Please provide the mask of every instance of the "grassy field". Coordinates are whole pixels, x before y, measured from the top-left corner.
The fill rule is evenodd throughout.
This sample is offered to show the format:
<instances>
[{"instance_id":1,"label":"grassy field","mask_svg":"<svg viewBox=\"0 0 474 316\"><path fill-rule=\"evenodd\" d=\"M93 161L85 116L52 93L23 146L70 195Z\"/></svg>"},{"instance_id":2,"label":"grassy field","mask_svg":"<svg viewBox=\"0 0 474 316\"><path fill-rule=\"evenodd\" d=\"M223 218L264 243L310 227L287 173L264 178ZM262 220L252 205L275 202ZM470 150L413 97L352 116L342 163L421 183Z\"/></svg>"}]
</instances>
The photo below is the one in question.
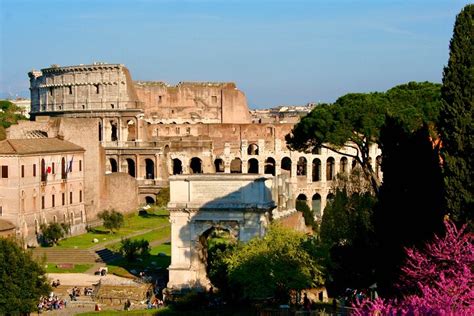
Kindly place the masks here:
<instances>
[{"instance_id":1,"label":"grassy field","mask_svg":"<svg viewBox=\"0 0 474 316\"><path fill-rule=\"evenodd\" d=\"M47 266L46 271L48 273L82 273L86 271L91 268L94 264L76 264L75 263L74 268L68 269L58 268L56 263L47 263L46 266Z\"/></svg>"},{"instance_id":2,"label":"grassy field","mask_svg":"<svg viewBox=\"0 0 474 316\"><path fill-rule=\"evenodd\" d=\"M169 238L171 233L171 228L170 226L166 226L166 227L148 232L144 234L139 235L129 238L132 240L138 240L142 239L146 240L151 243L152 242L157 240L161 240ZM118 241L118 242L114 244L107 247L108 248L114 251L118 251L120 247L120 241Z\"/></svg>"},{"instance_id":3,"label":"grassy field","mask_svg":"<svg viewBox=\"0 0 474 316\"><path fill-rule=\"evenodd\" d=\"M102 226L97 227L92 231L81 235L68 238L60 241L60 244L55 248L69 248L86 249L105 242L113 240L119 242L121 238L125 237L138 231L152 229L156 229L161 226L169 226L169 222L168 218L169 212L164 209L149 209L147 215L138 215L138 212L125 216L125 221L123 226L117 233L111 233ZM156 230L142 235L144 235L146 239L154 240L162 235L161 230ZM100 243L93 243L92 239L98 239ZM167 227L168 231L169 236L169 228Z\"/></svg>"},{"instance_id":4,"label":"grassy field","mask_svg":"<svg viewBox=\"0 0 474 316\"><path fill-rule=\"evenodd\" d=\"M166 269L170 265L171 261L171 243L165 243L152 248L150 254L147 258L143 258L134 262L130 262L123 258L115 261L108 264L109 273L124 277L134 277L130 272L131 270L140 271L144 271L151 268L162 269Z\"/></svg>"}]
</instances>

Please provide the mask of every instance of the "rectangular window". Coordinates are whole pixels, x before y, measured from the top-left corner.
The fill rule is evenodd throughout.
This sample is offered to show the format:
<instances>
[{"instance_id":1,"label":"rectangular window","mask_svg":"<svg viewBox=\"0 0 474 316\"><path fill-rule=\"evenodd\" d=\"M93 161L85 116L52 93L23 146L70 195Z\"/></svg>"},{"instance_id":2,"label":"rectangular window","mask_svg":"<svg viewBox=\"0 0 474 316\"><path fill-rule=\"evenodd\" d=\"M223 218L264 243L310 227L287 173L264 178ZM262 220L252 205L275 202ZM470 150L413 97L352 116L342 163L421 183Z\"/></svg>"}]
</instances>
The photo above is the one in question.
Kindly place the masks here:
<instances>
[{"instance_id":1,"label":"rectangular window","mask_svg":"<svg viewBox=\"0 0 474 316\"><path fill-rule=\"evenodd\" d=\"M217 96L212 96L212 101L213 103L217 103Z\"/></svg>"},{"instance_id":2,"label":"rectangular window","mask_svg":"<svg viewBox=\"0 0 474 316\"><path fill-rule=\"evenodd\" d=\"M33 177L36 177L36 164L33 164Z\"/></svg>"},{"instance_id":3,"label":"rectangular window","mask_svg":"<svg viewBox=\"0 0 474 316\"><path fill-rule=\"evenodd\" d=\"M52 198L52 207L55 207L55 196L53 193Z\"/></svg>"},{"instance_id":4,"label":"rectangular window","mask_svg":"<svg viewBox=\"0 0 474 316\"><path fill-rule=\"evenodd\" d=\"M82 190L80 190L79 193L79 202L82 203Z\"/></svg>"},{"instance_id":5,"label":"rectangular window","mask_svg":"<svg viewBox=\"0 0 474 316\"><path fill-rule=\"evenodd\" d=\"M0 216L3 216L3 210L1 205L0 208Z\"/></svg>"},{"instance_id":6,"label":"rectangular window","mask_svg":"<svg viewBox=\"0 0 474 316\"><path fill-rule=\"evenodd\" d=\"M72 93L73 95L72 86L67 87L69 88L69 92L70 96Z\"/></svg>"},{"instance_id":7,"label":"rectangular window","mask_svg":"<svg viewBox=\"0 0 474 316\"><path fill-rule=\"evenodd\" d=\"M62 204L64 207L65 203L65 193L62 193Z\"/></svg>"},{"instance_id":8,"label":"rectangular window","mask_svg":"<svg viewBox=\"0 0 474 316\"><path fill-rule=\"evenodd\" d=\"M161 103L162 101L162 96L160 96L162 95L158 96L158 102Z\"/></svg>"},{"instance_id":9,"label":"rectangular window","mask_svg":"<svg viewBox=\"0 0 474 316\"><path fill-rule=\"evenodd\" d=\"M177 127L175 129L177 135L181 134L180 133L180 129L181 128Z\"/></svg>"},{"instance_id":10,"label":"rectangular window","mask_svg":"<svg viewBox=\"0 0 474 316\"><path fill-rule=\"evenodd\" d=\"M187 127L186 130L186 134L189 135L191 134L191 128Z\"/></svg>"},{"instance_id":11,"label":"rectangular window","mask_svg":"<svg viewBox=\"0 0 474 316\"><path fill-rule=\"evenodd\" d=\"M52 166L52 174L55 174L55 164L53 161Z\"/></svg>"},{"instance_id":12,"label":"rectangular window","mask_svg":"<svg viewBox=\"0 0 474 316\"><path fill-rule=\"evenodd\" d=\"M8 178L8 166L2 166L1 169L1 174L2 178Z\"/></svg>"},{"instance_id":13,"label":"rectangular window","mask_svg":"<svg viewBox=\"0 0 474 316\"><path fill-rule=\"evenodd\" d=\"M70 202L68 203L72 204L73 202L73 192L70 192L69 199L70 197Z\"/></svg>"},{"instance_id":14,"label":"rectangular window","mask_svg":"<svg viewBox=\"0 0 474 316\"><path fill-rule=\"evenodd\" d=\"M79 171L82 171L82 160L79 160Z\"/></svg>"},{"instance_id":15,"label":"rectangular window","mask_svg":"<svg viewBox=\"0 0 474 316\"><path fill-rule=\"evenodd\" d=\"M45 198L43 195L41 198L41 208L44 209L45 207Z\"/></svg>"},{"instance_id":16,"label":"rectangular window","mask_svg":"<svg viewBox=\"0 0 474 316\"><path fill-rule=\"evenodd\" d=\"M21 177L24 178L25 176L25 171L24 173L25 169L24 165L21 165Z\"/></svg>"}]
</instances>

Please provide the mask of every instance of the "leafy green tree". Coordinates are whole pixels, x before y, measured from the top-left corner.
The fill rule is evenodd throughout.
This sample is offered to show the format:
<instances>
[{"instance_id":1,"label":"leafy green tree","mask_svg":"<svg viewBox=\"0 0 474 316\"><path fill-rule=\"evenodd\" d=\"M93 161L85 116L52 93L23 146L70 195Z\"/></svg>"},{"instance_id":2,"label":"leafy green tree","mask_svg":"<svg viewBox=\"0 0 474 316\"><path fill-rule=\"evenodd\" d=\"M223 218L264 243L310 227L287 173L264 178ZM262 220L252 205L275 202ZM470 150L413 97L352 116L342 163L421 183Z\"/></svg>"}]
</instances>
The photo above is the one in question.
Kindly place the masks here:
<instances>
[{"instance_id":1,"label":"leafy green tree","mask_svg":"<svg viewBox=\"0 0 474 316\"><path fill-rule=\"evenodd\" d=\"M41 224L40 228L41 232L41 236L43 240L44 244L51 246L56 245L60 239L65 237L68 232L69 234L70 227L68 224L62 223L61 224L57 223L51 223L47 225L45 224Z\"/></svg>"},{"instance_id":2,"label":"leafy green tree","mask_svg":"<svg viewBox=\"0 0 474 316\"><path fill-rule=\"evenodd\" d=\"M150 248L149 243L148 241L144 239L134 240L127 238L121 240L120 251L125 258L130 261L134 261L136 259L140 256L148 256L150 252Z\"/></svg>"},{"instance_id":3,"label":"leafy green tree","mask_svg":"<svg viewBox=\"0 0 474 316\"><path fill-rule=\"evenodd\" d=\"M472 226L473 214L473 178L474 154L473 150L474 142L473 117L474 89L474 4L469 4L458 15L455 22L453 36L450 43L450 54L448 64L444 69L442 92L442 104L440 118L438 125L442 142L441 152L444 163L445 198L447 209L451 214L454 220L459 223L470 221Z\"/></svg>"},{"instance_id":4,"label":"leafy green tree","mask_svg":"<svg viewBox=\"0 0 474 316\"><path fill-rule=\"evenodd\" d=\"M378 196L379 199L374 211L374 221L376 234L379 245L376 274L378 287L383 295L391 295L397 292L394 286L399 278L400 268L405 259L405 248L422 245L436 233L442 230L444 211L442 195L443 187L438 152L433 147L427 126L414 132L407 130L405 124L399 122L395 119L389 118L382 130L380 138L382 153L382 168L384 180Z\"/></svg>"},{"instance_id":5,"label":"leafy green tree","mask_svg":"<svg viewBox=\"0 0 474 316\"><path fill-rule=\"evenodd\" d=\"M27 118L19 113L21 109L13 103L7 100L0 100L0 140L6 139L6 134L5 129L18 122L18 120L27 120Z\"/></svg>"},{"instance_id":6,"label":"leafy green tree","mask_svg":"<svg viewBox=\"0 0 474 316\"><path fill-rule=\"evenodd\" d=\"M380 130L388 114L398 118L411 128L436 120L440 102L440 86L429 82L419 83L412 82L407 84L395 87L385 93L351 93L341 97L333 104L326 104L317 106L294 127L291 134L286 136L286 140L289 147L294 150L305 151L314 151L322 147L355 159L362 168L366 178L370 180L374 191L377 193L381 184L370 163L369 149L372 144L378 143ZM346 152L341 151L343 148L350 151Z\"/></svg>"},{"instance_id":7,"label":"leafy green tree","mask_svg":"<svg viewBox=\"0 0 474 316\"><path fill-rule=\"evenodd\" d=\"M13 240L0 238L0 314L5 315L18 315L22 314L26 315L37 310L37 305L41 296L47 296L51 290L43 268L36 262L32 258L31 254L20 248Z\"/></svg>"},{"instance_id":8,"label":"leafy green tree","mask_svg":"<svg viewBox=\"0 0 474 316\"><path fill-rule=\"evenodd\" d=\"M335 198L325 207L320 229L320 237L322 245L326 248L326 286L333 296L342 294L345 288L366 288L374 282L374 255L375 245L373 221L373 208L377 200L370 191L350 193L344 188L337 188L335 194Z\"/></svg>"},{"instance_id":9,"label":"leafy green tree","mask_svg":"<svg viewBox=\"0 0 474 316\"><path fill-rule=\"evenodd\" d=\"M118 212L113 209L111 210L106 210L98 214L98 218L103 220L103 224L105 228L109 230L113 233L121 228L124 224L124 218L123 214Z\"/></svg>"},{"instance_id":10,"label":"leafy green tree","mask_svg":"<svg viewBox=\"0 0 474 316\"><path fill-rule=\"evenodd\" d=\"M296 203L296 210L302 212L306 226L308 226L312 227L314 231L317 231L318 227L314 217L314 213L309 207L306 202L306 201L297 200Z\"/></svg>"},{"instance_id":11,"label":"leafy green tree","mask_svg":"<svg viewBox=\"0 0 474 316\"><path fill-rule=\"evenodd\" d=\"M273 224L263 238L254 238L244 245L239 246L228 259L229 280L233 289L240 289L242 293L242 298L253 299L260 299L273 297L280 302L288 303L290 290L300 290L321 285L323 281L320 266L311 255L307 248L307 236L302 233Z\"/></svg>"}]
</instances>

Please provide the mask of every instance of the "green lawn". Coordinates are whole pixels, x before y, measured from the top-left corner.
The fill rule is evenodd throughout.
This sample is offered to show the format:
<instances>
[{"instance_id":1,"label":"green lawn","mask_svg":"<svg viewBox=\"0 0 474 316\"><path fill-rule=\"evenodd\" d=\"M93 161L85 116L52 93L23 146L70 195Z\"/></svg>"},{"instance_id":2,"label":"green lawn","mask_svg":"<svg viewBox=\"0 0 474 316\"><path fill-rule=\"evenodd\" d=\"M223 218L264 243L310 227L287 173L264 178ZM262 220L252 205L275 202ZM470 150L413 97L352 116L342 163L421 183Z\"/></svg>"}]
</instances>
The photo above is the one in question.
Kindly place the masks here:
<instances>
[{"instance_id":1,"label":"green lawn","mask_svg":"<svg viewBox=\"0 0 474 316\"><path fill-rule=\"evenodd\" d=\"M73 269L68 269L58 268L56 263L47 263L46 266L47 266L46 271L48 273L82 273L90 269L93 265L94 264L75 264Z\"/></svg>"},{"instance_id":2,"label":"green lawn","mask_svg":"<svg viewBox=\"0 0 474 316\"><path fill-rule=\"evenodd\" d=\"M120 241L120 239L141 230L154 229L163 226L169 226L169 212L164 209L149 209L147 215L144 216L138 215L138 212L125 216L125 221L123 226L117 233L110 233L102 226L97 227L92 231L81 235L68 238L60 241L60 243L56 248L71 248L86 249L98 244L113 240ZM150 236L145 236L154 240L153 237L159 235L161 230L149 232ZM99 243L92 243L93 238L99 239Z\"/></svg>"},{"instance_id":3,"label":"green lawn","mask_svg":"<svg viewBox=\"0 0 474 316\"><path fill-rule=\"evenodd\" d=\"M142 262L138 260L134 262L130 262L123 258L115 261L107 265L110 273L120 276L127 277L134 277L130 272L131 270L142 271L149 269L154 267L164 269L170 265L171 261L171 247L170 243L165 243L152 248L150 252L150 256L146 258L142 258ZM159 255L159 253L163 253L166 255Z\"/></svg>"},{"instance_id":4,"label":"green lawn","mask_svg":"<svg viewBox=\"0 0 474 316\"><path fill-rule=\"evenodd\" d=\"M144 239L150 242L150 243L157 240L161 240L163 239L170 238L171 230L171 226L167 226L160 229L155 230L130 238L132 240L137 240ZM114 251L118 251L120 247L120 241L118 241L118 242L114 244L107 247L108 248Z\"/></svg>"}]
</instances>

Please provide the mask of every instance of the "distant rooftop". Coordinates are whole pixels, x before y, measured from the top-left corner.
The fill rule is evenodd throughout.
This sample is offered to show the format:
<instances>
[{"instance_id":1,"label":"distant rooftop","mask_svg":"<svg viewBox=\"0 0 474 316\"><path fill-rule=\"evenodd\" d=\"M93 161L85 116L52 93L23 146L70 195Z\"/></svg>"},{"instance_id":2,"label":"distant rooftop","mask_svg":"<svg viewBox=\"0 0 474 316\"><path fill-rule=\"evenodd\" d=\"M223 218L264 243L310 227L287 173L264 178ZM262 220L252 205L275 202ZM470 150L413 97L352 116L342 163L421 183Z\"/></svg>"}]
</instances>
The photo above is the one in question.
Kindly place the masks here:
<instances>
[{"instance_id":1,"label":"distant rooftop","mask_svg":"<svg viewBox=\"0 0 474 316\"><path fill-rule=\"evenodd\" d=\"M58 139L59 138L36 138L32 139L8 139L0 142L0 155L20 155L33 154L46 153L69 152L81 152L85 151L83 148L70 142Z\"/></svg>"}]
</instances>

